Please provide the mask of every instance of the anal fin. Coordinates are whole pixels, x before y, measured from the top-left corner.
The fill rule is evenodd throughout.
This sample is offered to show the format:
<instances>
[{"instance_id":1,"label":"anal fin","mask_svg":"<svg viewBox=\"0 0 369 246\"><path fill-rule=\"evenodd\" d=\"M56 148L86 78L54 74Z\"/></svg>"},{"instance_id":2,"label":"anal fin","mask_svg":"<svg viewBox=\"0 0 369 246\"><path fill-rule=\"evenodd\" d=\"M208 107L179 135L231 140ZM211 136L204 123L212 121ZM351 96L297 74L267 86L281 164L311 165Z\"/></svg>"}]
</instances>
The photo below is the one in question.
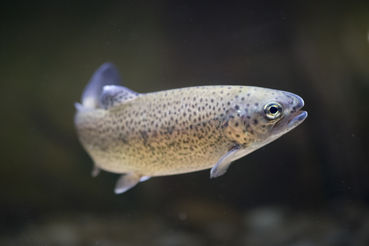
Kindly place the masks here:
<instances>
[{"instance_id":1,"label":"anal fin","mask_svg":"<svg viewBox=\"0 0 369 246\"><path fill-rule=\"evenodd\" d=\"M100 172L101 171L100 168L98 168L95 164L91 172L91 176L94 177L98 176L98 175Z\"/></svg>"}]
</instances>

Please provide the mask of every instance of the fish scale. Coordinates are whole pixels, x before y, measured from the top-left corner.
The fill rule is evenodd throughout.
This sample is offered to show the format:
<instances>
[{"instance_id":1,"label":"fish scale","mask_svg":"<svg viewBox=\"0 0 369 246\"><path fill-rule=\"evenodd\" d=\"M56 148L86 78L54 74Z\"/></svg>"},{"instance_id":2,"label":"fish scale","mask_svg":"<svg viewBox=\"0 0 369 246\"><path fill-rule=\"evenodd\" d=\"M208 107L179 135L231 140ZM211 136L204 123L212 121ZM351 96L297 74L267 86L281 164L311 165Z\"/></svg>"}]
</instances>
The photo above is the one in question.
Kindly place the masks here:
<instances>
[{"instance_id":1,"label":"fish scale","mask_svg":"<svg viewBox=\"0 0 369 246\"><path fill-rule=\"evenodd\" d=\"M114 73L117 82L121 80L114 65L107 63L98 69L93 76L84 93L82 99L82 104L77 104L77 112L75 118L75 123L80 141L95 162L96 168L111 172L123 174L117 184L115 191L119 193L126 191L147 177L169 175L191 172L211 168L211 177L221 176L227 169L231 162L267 144L295 127L303 121L308 114L304 111L299 111L303 105L303 99L291 93L278 90L246 86L200 86L141 94L132 91L111 81ZM275 105L283 107L283 113L276 119L268 119L264 108L269 105ZM110 81L105 80L108 76Z\"/></svg>"}]
</instances>

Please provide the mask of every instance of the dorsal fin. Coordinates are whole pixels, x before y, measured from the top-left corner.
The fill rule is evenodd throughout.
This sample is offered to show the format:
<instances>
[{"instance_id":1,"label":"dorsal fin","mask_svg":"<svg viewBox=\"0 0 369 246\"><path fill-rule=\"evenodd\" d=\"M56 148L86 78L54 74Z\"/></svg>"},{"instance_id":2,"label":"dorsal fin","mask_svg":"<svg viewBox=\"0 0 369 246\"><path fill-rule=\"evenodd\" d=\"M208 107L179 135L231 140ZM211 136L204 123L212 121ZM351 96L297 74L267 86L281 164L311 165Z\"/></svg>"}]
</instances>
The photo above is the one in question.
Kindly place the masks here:
<instances>
[{"instance_id":1,"label":"dorsal fin","mask_svg":"<svg viewBox=\"0 0 369 246\"><path fill-rule=\"evenodd\" d=\"M100 106L100 97L102 93L103 87L107 85L117 85L121 84L121 78L119 73L117 69L114 64L110 63L104 63L98 68L92 76L89 82L85 88L82 95L81 101L84 108L96 108Z\"/></svg>"},{"instance_id":2,"label":"dorsal fin","mask_svg":"<svg viewBox=\"0 0 369 246\"><path fill-rule=\"evenodd\" d=\"M100 106L103 108L107 109L109 108L125 102L133 99L137 97L138 93L135 92L127 88L122 86L112 85L107 85L103 87L103 91L100 98Z\"/></svg>"}]
</instances>

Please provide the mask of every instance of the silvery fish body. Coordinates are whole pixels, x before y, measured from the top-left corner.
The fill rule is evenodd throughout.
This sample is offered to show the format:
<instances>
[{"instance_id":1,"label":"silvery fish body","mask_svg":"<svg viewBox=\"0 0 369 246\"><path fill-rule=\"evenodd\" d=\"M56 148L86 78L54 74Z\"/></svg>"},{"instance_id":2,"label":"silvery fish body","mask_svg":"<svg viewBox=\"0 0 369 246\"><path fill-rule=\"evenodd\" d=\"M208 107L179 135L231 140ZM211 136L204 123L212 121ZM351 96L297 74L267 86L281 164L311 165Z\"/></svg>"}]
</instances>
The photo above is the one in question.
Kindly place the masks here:
<instances>
[{"instance_id":1,"label":"silvery fish body","mask_svg":"<svg viewBox=\"0 0 369 246\"><path fill-rule=\"evenodd\" d=\"M80 141L95 163L93 174L95 177L100 169L111 172L124 174L118 181L115 189L115 193L122 193L150 177L186 173L211 168L210 177L216 177L225 173L231 162L242 157L274 140L299 125L307 116L307 112L299 110L304 106L303 100L297 95L287 92L278 90L246 86L203 86L169 90L150 93L140 94L120 85L120 76L113 64L105 63L93 75L82 96L82 104L76 103L75 123Z\"/></svg>"}]
</instances>

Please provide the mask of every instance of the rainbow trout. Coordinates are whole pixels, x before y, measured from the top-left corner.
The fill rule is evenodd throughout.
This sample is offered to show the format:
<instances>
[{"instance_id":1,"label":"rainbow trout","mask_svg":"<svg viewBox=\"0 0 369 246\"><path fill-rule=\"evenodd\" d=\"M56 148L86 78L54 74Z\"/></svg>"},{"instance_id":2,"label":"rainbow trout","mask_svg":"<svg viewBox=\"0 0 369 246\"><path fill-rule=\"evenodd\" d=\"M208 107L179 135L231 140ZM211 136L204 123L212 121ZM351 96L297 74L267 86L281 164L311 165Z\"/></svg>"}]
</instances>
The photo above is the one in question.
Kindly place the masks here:
<instances>
[{"instance_id":1,"label":"rainbow trout","mask_svg":"<svg viewBox=\"0 0 369 246\"><path fill-rule=\"evenodd\" d=\"M95 165L92 173L95 177L100 169L111 172L123 174L116 183L115 193L123 193L137 184L154 176L172 175L197 171L211 168L210 177L214 178L224 174L232 162L275 140L303 122L308 113L300 110L304 105L303 99L295 94L278 90L246 86L201 86L147 93L138 93L120 85L121 79L117 70L113 64L105 62L94 74L83 92L81 102L76 104L75 124L80 141L93 160Z\"/></svg>"}]
</instances>

